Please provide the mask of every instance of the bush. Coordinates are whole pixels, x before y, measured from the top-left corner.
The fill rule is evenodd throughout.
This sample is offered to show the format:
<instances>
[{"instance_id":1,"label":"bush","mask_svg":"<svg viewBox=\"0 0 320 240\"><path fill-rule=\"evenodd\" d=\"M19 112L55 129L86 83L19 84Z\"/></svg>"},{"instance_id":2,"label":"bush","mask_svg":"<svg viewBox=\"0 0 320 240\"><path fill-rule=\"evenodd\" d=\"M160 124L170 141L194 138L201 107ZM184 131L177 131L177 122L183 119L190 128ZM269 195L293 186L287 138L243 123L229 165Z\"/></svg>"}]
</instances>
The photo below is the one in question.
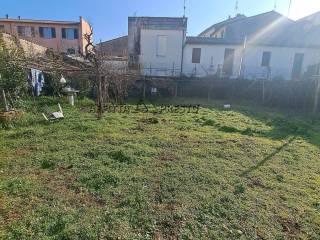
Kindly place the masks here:
<instances>
[{"instance_id":1,"label":"bush","mask_svg":"<svg viewBox=\"0 0 320 240\"><path fill-rule=\"evenodd\" d=\"M11 46L10 49L7 48L2 34L0 32L0 88L5 90L5 92L10 94L14 99L24 96L27 92L28 88L27 75L27 71L20 66L16 61L23 59L24 53L19 41L15 38L13 39L16 46Z\"/></svg>"}]
</instances>

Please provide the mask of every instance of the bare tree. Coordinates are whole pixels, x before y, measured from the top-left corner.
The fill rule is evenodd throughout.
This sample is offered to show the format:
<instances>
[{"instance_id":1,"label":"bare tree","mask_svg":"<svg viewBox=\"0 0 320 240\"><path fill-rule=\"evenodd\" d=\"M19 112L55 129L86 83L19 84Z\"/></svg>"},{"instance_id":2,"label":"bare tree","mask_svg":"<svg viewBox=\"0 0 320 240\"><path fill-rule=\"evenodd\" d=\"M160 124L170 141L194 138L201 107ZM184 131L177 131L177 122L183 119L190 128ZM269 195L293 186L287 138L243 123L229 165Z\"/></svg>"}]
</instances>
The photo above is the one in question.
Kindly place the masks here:
<instances>
[{"instance_id":1,"label":"bare tree","mask_svg":"<svg viewBox=\"0 0 320 240\"><path fill-rule=\"evenodd\" d=\"M118 102L122 102L127 93L128 87L138 78L138 71L129 70L127 61L120 61L102 51L94 45L93 38L93 28L90 24L90 31L84 34L85 43L84 53L80 52L79 53L82 58L68 58L64 55L58 53L48 49L45 54L37 54L32 50L32 46L30 46L30 54L22 54L17 57L10 58L11 63L17 64L24 69L30 69L32 68L41 70L54 76L67 75L71 73L87 73L93 80L94 85L96 89L96 96L97 114L100 119L105 111L106 103L111 100Z\"/></svg>"},{"instance_id":2,"label":"bare tree","mask_svg":"<svg viewBox=\"0 0 320 240\"><path fill-rule=\"evenodd\" d=\"M90 62L91 70L88 71L95 74L94 76L97 93L97 114L100 119L105 111L106 103L112 99L117 102L122 102L127 92L128 87L137 79L138 75L138 71L129 70L127 63L127 61L123 62L119 61L113 57L105 53L100 49L95 46L93 42L93 29L90 24L90 33L85 34L84 37L86 41L85 50L83 57Z\"/></svg>"}]
</instances>

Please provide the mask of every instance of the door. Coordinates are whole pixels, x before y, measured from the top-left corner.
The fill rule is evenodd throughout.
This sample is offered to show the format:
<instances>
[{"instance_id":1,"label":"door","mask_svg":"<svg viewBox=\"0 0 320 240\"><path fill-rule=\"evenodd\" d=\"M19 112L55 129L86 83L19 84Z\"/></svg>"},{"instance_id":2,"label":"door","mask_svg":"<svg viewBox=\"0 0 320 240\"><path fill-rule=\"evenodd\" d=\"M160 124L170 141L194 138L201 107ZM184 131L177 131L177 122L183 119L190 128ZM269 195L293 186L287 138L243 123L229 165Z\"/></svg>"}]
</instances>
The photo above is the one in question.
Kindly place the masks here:
<instances>
[{"instance_id":1,"label":"door","mask_svg":"<svg viewBox=\"0 0 320 240\"><path fill-rule=\"evenodd\" d=\"M302 70L304 55L305 54L300 53L296 53L294 57L294 59L292 71L292 80L296 80L300 79Z\"/></svg>"},{"instance_id":2,"label":"door","mask_svg":"<svg viewBox=\"0 0 320 240\"><path fill-rule=\"evenodd\" d=\"M224 59L223 70L223 74L228 77L232 76L233 74L233 70L234 56L235 50L233 49L226 48L225 50Z\"/></svg>"}]
</instances>

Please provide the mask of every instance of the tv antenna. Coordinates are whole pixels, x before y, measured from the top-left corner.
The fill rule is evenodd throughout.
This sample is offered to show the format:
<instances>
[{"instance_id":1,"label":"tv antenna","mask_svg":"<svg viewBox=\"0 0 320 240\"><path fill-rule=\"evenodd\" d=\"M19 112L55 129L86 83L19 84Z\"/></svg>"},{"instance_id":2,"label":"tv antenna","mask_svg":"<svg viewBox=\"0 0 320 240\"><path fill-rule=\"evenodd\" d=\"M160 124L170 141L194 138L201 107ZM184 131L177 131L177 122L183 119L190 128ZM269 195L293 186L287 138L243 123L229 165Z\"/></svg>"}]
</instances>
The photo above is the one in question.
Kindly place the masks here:
<instances>
[{"instance_id":1,"label":"tv antenna","mask_svg":"<svg viewBox=\"0 0 320 240\"><path fill-rule=\"evenodd\" d=\"M288 12L287 17L289 17L292 3L292 0L290 0L289 3Z\"/></svg>"},{"instance_id":2,"label":"tv antenna","mask_svg":"<svg viewBox=\"0 0 320 240\"><path fill-rule=\"evenodd\" d=\"M239 8L239 4L238 0L237 0L235 4L235 10L236 16L238 13Z\"/></svg>"},{"instance_id":3,"label":"tv antenna","mask_svg":"<svg viewBox=\"0 0 320 240\"><path fill-rule=\"evenodd\" d=\"M186 10L186 0L184 0L183 13L183 18L185 18Z\"/></svg>"},{"instance_id":4,"label":"tv antenna","mask_svg":"<svg viewBox=\"0 0 320 240\"><path fill-rule=\"evenodd\" d=\"M278 9L277 8L277 5L278 1L276 0L275 0L274 7L273 11L274 10Z\"/></svg>"}]
</instances>

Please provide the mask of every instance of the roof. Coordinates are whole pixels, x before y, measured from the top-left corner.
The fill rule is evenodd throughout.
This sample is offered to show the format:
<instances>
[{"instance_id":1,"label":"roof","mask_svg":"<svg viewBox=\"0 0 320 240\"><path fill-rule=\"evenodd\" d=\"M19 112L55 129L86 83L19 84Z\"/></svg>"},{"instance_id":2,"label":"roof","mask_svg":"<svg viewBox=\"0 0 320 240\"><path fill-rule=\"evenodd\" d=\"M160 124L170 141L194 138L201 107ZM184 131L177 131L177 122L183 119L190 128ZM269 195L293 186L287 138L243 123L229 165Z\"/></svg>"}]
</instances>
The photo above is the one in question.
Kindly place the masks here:
<instances>
[{"instance_id":1,"label":"roof","mask_svg":"<svg viewBox=\"0 0 320 240\"><path fill-rule=\"evenodd\" d=\"M71 21L66 21L48 20L43 20L25 19L20 19L4 18L0 18L0 22L16 22L29 23L33 23L50 24L62 24L71 25L78 24L81 22Z\"/></svg>"},{"instance_id":2,"label":"roof","mask_svg":"<svg viewBox=\"0 0 320 240\"><path fill-rule=\"evenodd\" d=\"M317 12L305 17L298 20L297 23L303 24L311 26L311 25L315 26L320 25L320 11Z\"/></svg>"},{"instance_id":3,"label":"roof","mask_svg":"<svg viewBox=\"0 0 320 240\"><path fill-rule=\"evenodd\" d=\"M240 41L231 40L228 40L223 38L219 38L203 37L187 37L186 42L186 44L200 44L209 45L213 44L213 45L217 44L228 45L239 45L244 43Z\"/></svg>"},{"instance_id":4,"label":"roof","mask_svg":"<svg viewBox=\"0 0 320 240\"><path fill-rule=\"evenodd\" d=\"M304 48L320 48L320 44L314 42L315 37L320 35L320 29L316 30L311 32L314 34L305 34L307 35L296 34L296 32L292 32L295 30L289 30L287 34L281 38L280 37L274 38L269 38L259 39L251 42L248 38L247 44L259 46L283 47ZM212 45L243 45L245 40L233 39L217 38L207 37L187 37L186 44ZM299 31L297 28L295 31Z\"/></svg>"},{"instance_id":5,"label":"roof","mask_svg":"<svg viewBox=\"0 0 320 240\"><path fill-rule=\"evenodd\" d=\"M236 17L232 18L230 18L221 22L217 23L213 25L212 25L200 33L198 36L200 36L204 34L208 31L212 29L214 29L221 28L221 27L226 25L235 21L237 21L241 19L246 18L246 16L244 15L238 14Z\"/></svg>"},{"instance_id":6,"label":"roof","mask_svg":"<svg viewBox=\"0 0 320 240\"><path fill-rule=\"evenodd\" d=\"M122 57L127 56L128 48L128 36L123 36L114 39L103 42L99 42L101 43L97 44L97 48L106 55L111 56L120 56Z\"/></svg>"},{"instance_id":7,"label":"roof","mask_svg":"<svg viewBox=\"0 0 320 240\"><path fill-rule=\"evenodd\" d=\"M237 24L237 28L239 29L239 25L243 24L250 28L245 29L250 32L250 31L253 32L258 29L262 26L268 24L272 21L276 21L278 19L285 19L283 20L289 23L294 23L294 21L286 17L275 11L270 11L268 12L263 13L253 16L247 17L244 15L238 15L235 17L215 24L208 28L200 34L199 33L199 37L208 31L214 28L216 32L217 31L223 27Z\"/></svg>"},{"instance_id":8,"label":"roof","mask_svg":"<svg viewBox=\"0 0 320 240\"><path fill-rule=\"evenodd\" d=\"M181 17L128 17L129 26L131 24L138 25L142 28L147 29L159 29L168 30L175 29L173 30L180 29L186 29L187 27L187 18Z\"/></svg>"},{"instance_id":9,"label":"roof","mask_svg":"<svg viewBox=\"0 0 320 240\"><path fill-rule=\"evenodd\" d=\"M296 21L299 21L297 22L306 21L313 20L315 18L319 18L320 16L320 11L318 11L310 15L304 17Z\"/></svg>"},{"instance_id":10,"label":"roof","mask_svg":"<svg viewBox=\"0 0 320 240\"><path fill-rule=\"evenodd\" d=\"M124 40L125 42L128 38L127 34L126 36L124 36L118 37L113 39L98 43L97 45L102 45L114 42Z\"/></svg>"},{"instance_id":11,"label":"roof","mask_svg":"<svg viewBox=\"0 0 320 240\"><path fill-rule=\"evenodd\" d=\"M212 30L217 31L223 27L225 30L224 38L207 38L199 36L198 38L188 38L187 42L191 44L243 44L246 37L248 44L253 45L275 46L288 47L320 47L320 42L317 40L320 36L320 29L317 29L317 25L307 27L302 23L296 22L274 11L272 11L249 17L246 17L242 15L235 18L224 21L211 26L208 31ZM311 16L312 20L317 15Z\"/></svg>"}]
</instances>

